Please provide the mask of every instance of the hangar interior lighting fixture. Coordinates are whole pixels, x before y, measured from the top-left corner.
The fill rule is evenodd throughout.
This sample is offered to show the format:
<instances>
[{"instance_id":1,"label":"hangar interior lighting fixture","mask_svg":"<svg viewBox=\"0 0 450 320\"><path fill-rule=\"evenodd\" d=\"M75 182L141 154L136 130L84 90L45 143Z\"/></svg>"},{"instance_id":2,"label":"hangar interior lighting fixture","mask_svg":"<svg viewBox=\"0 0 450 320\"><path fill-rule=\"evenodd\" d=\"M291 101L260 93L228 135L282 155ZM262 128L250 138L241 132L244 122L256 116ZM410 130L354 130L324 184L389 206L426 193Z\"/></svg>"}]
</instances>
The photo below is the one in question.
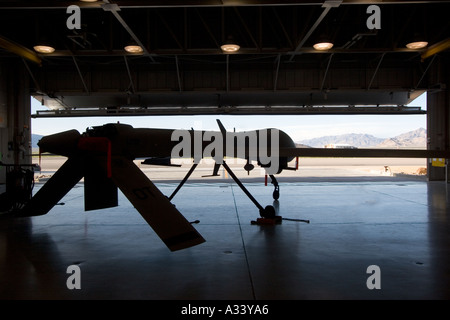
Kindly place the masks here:
<instances>
[{"instance_id":1,"label":"hangar interior lighting fixture","mask_svg":"<svg viewBox=\"0 0 450 320\"><path fill-rule=\"evenodd\" d=\"M408 49L412 49L416 50L425 48L428 44L428 43L425 38L425 36L421 33L415 33L414 36L410 42L406 44L406 46Z\"/></svg>"},{"instance_id":2,"label":"hangar interior lighting fixture","mask_svg":"<svg viewBox=\"0 0 450 320\"><path fill-rule=\"evenodd\" d=\"M52 53L56 50L52 46L41 44L33 47L33 48L36 52L46 54Z\"/></svg>"},{"instance_id":3,"label":"hangar interior lighting fixture","mask_svg":"<svg viewBox=\"0 0 450 320\"><path fill-rule=\"evenodd\" d=\"M428 44L428 42L424 41L413 41L415 42L411 42L405 45L409 49L413 49L418 50L416 49L421 49L425 48Z\"/></svg>"},{"instance_id":4,"label":"hangar interior lighting fixture","mask_svg":"<svg viewBox=\"0 0 450 320\"><path fill-rule=\"evenodd\" d=\"M222 51L226 53L233 53L239 51L240 47L238 44L236 44L231 36L229 36L227 40L221 47Z\"/></svg>"},{"instance_id":5,"label":"hangar interior lighting fixture","mask_svg":"<svg viewBox=\"0 0 450 320\"><path fill-rule=\"evenodd\" d=\"M326 41L315 43L313 46L315 50L321 51L325 51L331 49L333 47L333 43Z\"/></svg>"},{"instance_id":6,"label":"hangar interior lighting fixture","mask_svg":"<svg viewBox=\"0 0 450 320\"><path fill-rule=\"evenodd\" d=\"M324 51L328 50L332 48L334 44L330 40L326 33L319 35L317 42L313 45L313 47L314 49L320 51Z\"/></svg>"},{"instance_id":7,"label":"hangar interior lighting fixture","mask_svg":"<svg viewBox=\"0 0 450 320\"><path fill-rule=\"evenodd\" d=\"M125 51L132 54L139 54L143 53L144 49L137 43L137 41L131 38L125 45L124 48Z\"/></svg>"},{"instance_id":8,"label":"hangar interior lighting fixture","mask_svg":"<svg viewBox=\"0 0 450 320\"><path fill-rule=\"evenodd\" d=\"M230 53L228 52L237 52L240 48L240 46L236 44L225 44L221 46L222 51Z\"/></svg>"},{"instance_id":9,"label":"hangar interior lighting fixture","mask_svg":"<svg viewBox=\"0 0 450 320\"><path fill-rule=\"evenodd\" d=\"M131 44L124 47L125 51L127 51L129 53L135 53L133 54L141 53L143 52L143 48L140 46L135 44Z\"/></svg>"}]
</instances>

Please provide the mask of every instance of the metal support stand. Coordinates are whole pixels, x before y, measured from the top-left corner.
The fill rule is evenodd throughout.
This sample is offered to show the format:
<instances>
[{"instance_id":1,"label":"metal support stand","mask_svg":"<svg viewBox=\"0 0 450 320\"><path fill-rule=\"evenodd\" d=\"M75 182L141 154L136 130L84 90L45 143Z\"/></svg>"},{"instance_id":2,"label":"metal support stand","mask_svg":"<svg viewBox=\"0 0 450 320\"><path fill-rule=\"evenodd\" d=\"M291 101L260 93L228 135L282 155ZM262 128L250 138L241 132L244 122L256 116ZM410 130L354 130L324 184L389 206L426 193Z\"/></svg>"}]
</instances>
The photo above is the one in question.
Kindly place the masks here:
<instances>
[{"instance_id":1,"label":"metal support stand","mask_svg":"<svg viewBox=\"0 0 450 320\"><path fill-rule=\"evenodd\" d=\"M226 163L227 162L223 161L223 166L233 179L247 196L257 207L259 209L261 217L272 218L276 217L275 216L275 211L274 207L269 205L264 208L258 202L245 187L242 183L237 177Z\"/></svg>"},{"instance_id":2,"label":"metal support stand","mask_svg":"<svg viewBox=\"0 0 450 320\"><path fill-rule=\"evenodd\" d=\"M260 211L265 209L258 203L258 202L250 193L241 182L233 172L228 165L227 165L224 160L223 165L223 166L233 179L243 191L249 198L258 208Z\"/></svg>"},{"instance_id":3,"label":"metal support stand","mask_svg":"<svg viewBox=\"0 0 450 320\"><path fill-rule=\"evenodd\" d=\"M181 188L188 179L193 172L197 166L199 164L195 163L194 163L186 175L168 199L169 199L170 202L176 194Z\"/></svg>"},{"instance_id":4,"label":"metal support stand","mask_svg":"<svg viewBox=\"0 0 450 320\"><path fill-rule=\"evenodd\" d=\"M222 165L241 189L247 196L256 206L259 209L260 215L264 219L274 220L281 221L281 217L275 216L275 209L273 206L269 205L264 208L259 203L251 194L234 173L226 163L227 162L223 161ZM174 197L191 175L196 168L198 164L194 163L186 175L168 199L171 201ZM278 185L277 181L274 176L271 176L272 182L275 186L278 191Z\"/></svg>"}]
</instances>

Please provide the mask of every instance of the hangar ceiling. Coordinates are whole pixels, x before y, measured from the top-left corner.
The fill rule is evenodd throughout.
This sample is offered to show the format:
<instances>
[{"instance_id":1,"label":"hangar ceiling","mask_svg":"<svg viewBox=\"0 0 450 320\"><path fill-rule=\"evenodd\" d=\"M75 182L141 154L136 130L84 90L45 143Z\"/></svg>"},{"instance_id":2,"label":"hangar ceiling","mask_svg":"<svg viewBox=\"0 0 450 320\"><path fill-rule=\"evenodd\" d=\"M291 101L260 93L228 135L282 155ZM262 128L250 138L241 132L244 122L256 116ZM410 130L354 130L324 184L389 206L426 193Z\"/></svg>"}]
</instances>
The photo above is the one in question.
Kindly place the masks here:
<instances>
[{"instance_id":1,"label":"hangar ceiling","mask_svg":"<svg viewBox=\"0 0 450 320\"><path fill-rule=\"evenodd\" d=\"M157 114L289 114L424 113L421 108L403 107L425 91L442 89L442 84L433 82L429 76L430 66L437 70L441 59L447 59L450 39L449 1L358 1L354 0L320 1L259 1L255 0L233 1L145 1L141 0L92 2L37 0L33 1L7 0L0 5L0 59L17 59L19 55L28 69L32 94L51 110L39 112L36 116L138 115ZM74 16L66 11L71 4L80 7L80 29L69 29L66 23ZM369 29L367 25L374 13L366 11L372 3L380 8L380 29ZM327 51L317 51L312 46L324 35L335 45ZM406 44L420 35L429 43L424 49L407 49ZM230 38L240 46L238 53L226 54L220 48ZM32 47L43 41L57 49L53 53L39 54ZM139 54L127 53L124 48L131 41L142 46L144 51Z\"/></svg>"}]
</instances>

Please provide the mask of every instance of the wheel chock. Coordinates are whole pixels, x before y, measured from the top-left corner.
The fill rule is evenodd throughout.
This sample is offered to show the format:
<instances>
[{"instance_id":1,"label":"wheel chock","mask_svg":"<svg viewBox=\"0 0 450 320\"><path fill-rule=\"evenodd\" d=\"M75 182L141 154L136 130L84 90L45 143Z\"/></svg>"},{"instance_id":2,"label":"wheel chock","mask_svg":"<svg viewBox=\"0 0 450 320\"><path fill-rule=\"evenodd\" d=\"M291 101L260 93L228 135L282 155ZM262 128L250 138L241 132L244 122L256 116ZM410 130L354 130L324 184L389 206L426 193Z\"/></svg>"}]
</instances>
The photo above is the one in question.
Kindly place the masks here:
<instances>
[{"instance_id":1,"label":"wheel chock","mask_svg":"<svg viewBox=\"0 0 450 320\"><path fill-rule=\"evenodd\" d=\"M255 221L251 221L251 224L254 225L272 225L281 224L282 222L282 217L280 216L276 216L272 218L267 218L261 217L263 218L257 218L257 220Z\"/></svg>"}]
</instances>

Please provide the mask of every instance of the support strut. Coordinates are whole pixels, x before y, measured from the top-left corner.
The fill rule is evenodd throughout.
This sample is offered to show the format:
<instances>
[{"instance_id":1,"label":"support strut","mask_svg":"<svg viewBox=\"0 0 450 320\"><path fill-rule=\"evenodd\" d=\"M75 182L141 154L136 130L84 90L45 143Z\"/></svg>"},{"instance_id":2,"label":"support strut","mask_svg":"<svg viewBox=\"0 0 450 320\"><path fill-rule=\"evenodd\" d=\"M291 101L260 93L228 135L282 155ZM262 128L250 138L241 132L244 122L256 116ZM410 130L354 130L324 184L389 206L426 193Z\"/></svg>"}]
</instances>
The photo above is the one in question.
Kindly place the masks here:
<instances>
[{"instance_id":1,"label":"support strut","mask_svg":"<svg viewBox=\"0 0 450 320\"><path fill-rule=\"evenodd\" d=\"M236 183L253 203L254 203L259 210L261 217L273 219L275 216L275 209L273 206L269 205L264 208L259 203L251 194L247 189L237 177L224 160L222 164L225 169L230 175ZM186 175L168 199L171 201L174 197L191 175L196 168L198 164L194 163ZM279 186L274 176L271 176L272 182L275 186Z\"/></svg>"},{"instance_id":2,"label":"support strut","mask_svg":"<svg viewBox=\"0 0 450 320\"><path fill-rule=\"evenodd\" d=\"M193 172L197 166L199 164L195 163L194 163L186 175L168 199L169 199L170 202L176 194L181 188L188 179Z\"/></svg>"},{"instance_id":3,"label":"support strut","mask_svg":"<svg viewBox=\"0 0 450 320\"><path fill-rule=\"evenodd\" d=\"M265 217L270 218L275 216L275 211L274 207L269 205L264 208L259 203L251 194L245 187L226 163L227 162L223 161L222 165L229 174L247 196L256 206L259 210L262 217Z\"/></svg>"}]
</instances>

